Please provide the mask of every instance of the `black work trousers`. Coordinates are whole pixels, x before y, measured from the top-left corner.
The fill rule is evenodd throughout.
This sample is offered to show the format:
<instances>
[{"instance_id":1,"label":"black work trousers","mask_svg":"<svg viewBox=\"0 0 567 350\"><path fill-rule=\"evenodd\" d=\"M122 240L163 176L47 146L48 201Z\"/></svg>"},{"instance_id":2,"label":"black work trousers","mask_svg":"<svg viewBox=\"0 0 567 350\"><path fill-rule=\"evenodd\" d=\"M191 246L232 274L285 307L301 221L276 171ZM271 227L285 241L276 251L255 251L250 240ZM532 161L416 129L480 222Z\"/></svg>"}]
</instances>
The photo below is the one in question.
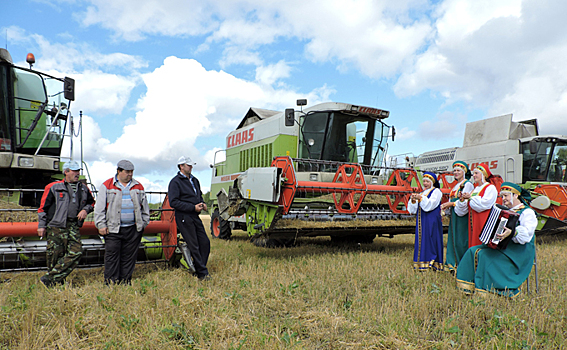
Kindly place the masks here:
<instances>
[{"instance_id":1,"label":"black work trousers","mask_svg":"<svg viewBox=\"0 0 567 350\"><path fill-rule=\"evenodd\" d=\"M192 215L176 212L175 215L177 226L183 237L191 254L198 279L201 278L209 274L207 267L206 268L210 252L210 242L202 222L198 215Z\"/></svg>"},{"instance_id":2,"label":"black work trousers","mask_svg":"<svg viewBox=\"0 0 567 350\"><path fill-rule=\"evenodd\" d=\"M104 274L105 283L130 284L135 265L143 231L138 232L135 225L120 228L118 233L110 233L104 236L105 241Z\"/></svg>"}]
</instances>

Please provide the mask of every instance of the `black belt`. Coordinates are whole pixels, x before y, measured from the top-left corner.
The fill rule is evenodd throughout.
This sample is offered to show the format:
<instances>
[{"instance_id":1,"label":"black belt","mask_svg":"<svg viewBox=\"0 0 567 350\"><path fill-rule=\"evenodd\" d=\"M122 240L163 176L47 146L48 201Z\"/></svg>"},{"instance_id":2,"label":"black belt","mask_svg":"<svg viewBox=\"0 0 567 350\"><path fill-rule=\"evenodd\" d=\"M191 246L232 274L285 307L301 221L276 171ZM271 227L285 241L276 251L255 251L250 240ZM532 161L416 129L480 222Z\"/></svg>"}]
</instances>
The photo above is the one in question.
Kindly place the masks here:
<instances>
[{"instance_id":1,"label":"black belt","mask_svg":"<svg viewBox=\"0 0 567 350\"><path fill-rule=\"evenodd\" d=\"M67 218L67 222L78 222L78 218L74 217L72 218Z\"/></svg>"}]
</instances>

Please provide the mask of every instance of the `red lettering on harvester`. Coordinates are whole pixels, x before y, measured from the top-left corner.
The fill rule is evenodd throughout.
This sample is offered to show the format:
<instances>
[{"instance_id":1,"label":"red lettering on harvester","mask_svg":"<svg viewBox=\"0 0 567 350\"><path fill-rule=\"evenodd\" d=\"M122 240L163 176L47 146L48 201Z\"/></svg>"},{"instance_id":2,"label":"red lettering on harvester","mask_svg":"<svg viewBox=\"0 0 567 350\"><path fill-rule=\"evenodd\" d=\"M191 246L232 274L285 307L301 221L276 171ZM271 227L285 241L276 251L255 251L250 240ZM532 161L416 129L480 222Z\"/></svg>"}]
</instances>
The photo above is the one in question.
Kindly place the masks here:
<instances>
[{"instance_id":1,"label":"red lettering on harvester","mask_svg":"<svg viewBox=\"0 0 567 350\"><path fill-rule=\"evenodd\" d=\"M492 161L490 163L490 169L496 169L498 164L498 161L496 160Z\"/></svg>"}]
</instances>

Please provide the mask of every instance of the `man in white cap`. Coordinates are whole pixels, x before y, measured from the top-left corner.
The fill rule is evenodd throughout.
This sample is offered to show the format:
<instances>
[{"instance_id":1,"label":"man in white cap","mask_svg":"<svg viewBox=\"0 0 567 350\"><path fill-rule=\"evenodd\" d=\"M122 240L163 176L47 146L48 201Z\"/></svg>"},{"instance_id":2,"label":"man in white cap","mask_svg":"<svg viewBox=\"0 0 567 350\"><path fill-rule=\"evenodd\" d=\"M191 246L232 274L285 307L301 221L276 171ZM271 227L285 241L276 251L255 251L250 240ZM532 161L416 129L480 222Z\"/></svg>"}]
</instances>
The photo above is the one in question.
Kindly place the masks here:
<instances>
[{"instance_id":1,"label":"man in white cap","mask_svg":"<svg viewBox=\"0 0 567 350\"><path fill-rule=\"evenodd\" d=\"M57 284L62 284L78 263L82 255L82 245L79 230L88 214L93 211L94 199L86 185L79 181L81 166L77 161L72 160L64 164L63 169L64 179L48 184L45 188L38 211L38 235L42 238L47 236L47 260L48 272L39 279L47 288Z\"/></svg>"},{"instance_id":2,"label":"man in white cap","mask_svg":"<svg viewBox=\"0 0 567 350\"><path fill-rule=\"evenodd\" d=\"M100 235L105 236L104 279L106 284L130 284L144 228L149 224L150 218L148 202L143 185L133 178L134 167L133 163L127 160L120 160L117 164L117 173L100 186L95 209L94 219Z\"/></svg>"},{"instance_id":3,"label":"man in white cap","mask_svg":"<svg viewBox=\"0 0 567 350\"><path fill-rule=\"evenodd\" d=\"M170 181L168 191L169 202L171 206L175 211L175 215L176 223L191 253L197 277L201 280L207 280L211 278L206 266L210 252L210 242L202 222L198 215L204 210L207 211L207 207L203 200L199 180L191 174L193 166L197 163L192 162L191 158L183 156L178 159L177 165L180 172Z\"/></svg>"}]
</instances>

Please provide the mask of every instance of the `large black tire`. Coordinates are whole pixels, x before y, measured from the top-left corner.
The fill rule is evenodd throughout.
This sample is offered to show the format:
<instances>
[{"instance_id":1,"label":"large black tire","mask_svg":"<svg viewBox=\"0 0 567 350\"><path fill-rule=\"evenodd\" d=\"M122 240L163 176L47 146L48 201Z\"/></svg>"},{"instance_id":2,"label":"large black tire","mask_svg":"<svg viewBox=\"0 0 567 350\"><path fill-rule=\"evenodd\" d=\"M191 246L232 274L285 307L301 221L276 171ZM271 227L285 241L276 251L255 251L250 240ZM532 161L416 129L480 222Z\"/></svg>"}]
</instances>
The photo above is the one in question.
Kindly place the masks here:
<instances>
[{"instance_id":1,"label":"large black tire","mask_svg":"<svg viewBox=\"0 0 567 350\"><path fill-rule=\"evenodd\" d=\"M226 239L230 239L232 233L229 222L220 217L218 208L216 208L211 216L211 235L213 238Z\"/></svg>"},{"instance_id":2,"label":"large black tire","mask_svg":"<svg viewBox=\"0 0 567 350\"><path fill-rule=\"evenodd\" d=\"M372 243L376 236L375 234L363 234L363 235L341 236L331 236L331 242L338 244L359 243L363 244L367 244Z\"/></svg>"}]
</instances>

